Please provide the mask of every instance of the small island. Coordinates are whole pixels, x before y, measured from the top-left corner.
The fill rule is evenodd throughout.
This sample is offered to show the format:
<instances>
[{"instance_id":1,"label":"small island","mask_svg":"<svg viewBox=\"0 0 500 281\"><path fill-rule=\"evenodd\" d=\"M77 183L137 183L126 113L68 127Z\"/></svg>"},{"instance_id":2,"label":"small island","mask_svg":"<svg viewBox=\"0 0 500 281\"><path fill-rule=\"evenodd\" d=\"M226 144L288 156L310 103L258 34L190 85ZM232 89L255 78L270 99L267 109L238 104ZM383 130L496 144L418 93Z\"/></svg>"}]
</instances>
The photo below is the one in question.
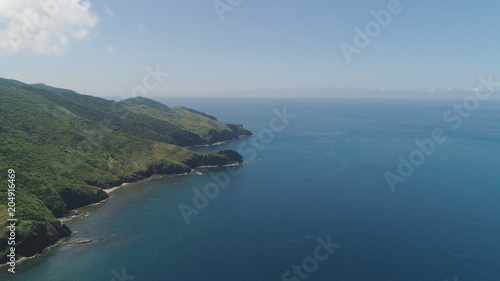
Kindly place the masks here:
<instances>
[{"instance_id":1,"label":"small island","mask_svg":"<svg viewBox=\"0 0 500 281\"><path fill-rule=\"evenodd\" d=\"M8 169L16 170L16 258L33 256L62 239L71 236L71 230L58 220L72 210L91 204L97 203L109 198L107 190L120 185L158 175L190 173L194 168L205 166L220 166L243 162L242 156L234 150L222 150L206 154L189 151L186 146L207 145L253 135L240 124L228 124L220 122L213 116L185 107L173 107L142 97L131 98L119 102L77 93L70 90L56 88L41 84L25 84L19 81L0 79L0 169L4 180ZM7 263L10 249L8 242L9 229L3 226L0 231L0 263ZM7 209L7 190L3 187L0 191L0 220L5 223L9 217Z\"/></svg>"}]
</instances>

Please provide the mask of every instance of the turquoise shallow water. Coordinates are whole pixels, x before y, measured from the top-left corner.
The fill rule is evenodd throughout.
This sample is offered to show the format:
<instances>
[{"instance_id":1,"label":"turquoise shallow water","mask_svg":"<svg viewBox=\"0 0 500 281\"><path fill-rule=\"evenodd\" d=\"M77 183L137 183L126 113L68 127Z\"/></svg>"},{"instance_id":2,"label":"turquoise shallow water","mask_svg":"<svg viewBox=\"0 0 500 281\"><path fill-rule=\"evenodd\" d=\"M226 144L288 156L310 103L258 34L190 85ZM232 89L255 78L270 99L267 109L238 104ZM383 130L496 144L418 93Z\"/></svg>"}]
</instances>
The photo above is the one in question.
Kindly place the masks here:
<instances>
[{"instance_id":1,"label":"turquoise shallow water","mask_svg":"<svg viewBox=\"0 0 500 281\"><path fill-rule=\"evenodd\" d=\"M106 203L84 209L82 215L67 222L78 238L105 239L87 244L58 247L34 259L18 265L16 275L0 273L0 280L36 280L45 281L74 280L171 280L175 281L214 280L283 280L282 275L314 254L319 239L332 241L341 245L308 272L287 275L288 280L312 280L379 281L464 280L498 281L500 276L500 186L500 101L486 101L455 131L441 117L457 101L445 100L402 100L226 99L169 99L163 101L171 105L182 104L217 116L221 121L241 123L254 132L264 132L273 116L273 110L287 106L288 112L296 116L284 130L275 133L268 143L251 153L251 139L244 139L213 147L197 147L199 151L231 148L239 150L251 162L242 166L238 175L230 177L230 183L198 214L190 217L191 223L187 226L177 206L181 203L193 206L193 188L203 189L206 184L214 182L209 172L225 172L226 168L201 170L202 175L171 177L131 184L115 192L113 198ZM406 157L416 148L414 140L428 138L434 128L445 128L448 137L404 183L397 185L396 192L392 193L384 177L386 171L396 172L399 164L398 155ZM309 259L309 267L316 264Z\"/></svg>"}]
</instances>

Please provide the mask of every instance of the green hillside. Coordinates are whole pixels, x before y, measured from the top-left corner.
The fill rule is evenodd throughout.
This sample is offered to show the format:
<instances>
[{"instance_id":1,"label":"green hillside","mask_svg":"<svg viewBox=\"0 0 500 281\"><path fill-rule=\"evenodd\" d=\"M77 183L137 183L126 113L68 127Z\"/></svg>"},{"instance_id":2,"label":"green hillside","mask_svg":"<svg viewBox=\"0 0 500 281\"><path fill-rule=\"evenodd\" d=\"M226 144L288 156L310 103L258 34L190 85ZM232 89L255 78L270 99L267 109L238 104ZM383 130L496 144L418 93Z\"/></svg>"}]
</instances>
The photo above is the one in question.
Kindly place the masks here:
<instances>
[{"instance_id":1,"label":"green hillside","mask_svg":"<svg viewBox=\"0 0 500 281\"><path fill-rule=\"evenodd\" d=\"M50 87L42 84L28 85L17 81L0 79L0 171L3 184L0 190L0 221L5 224L7 217L7 169L16 170L16 216L20 221L17 228L17 254L26 256L34 254L71 233L68 228L61 225L57 219L73 209L100 201L108 197L103 189L158 174L169 174L190 172L192 168L203 165L223 165L242 161L241 155L234 151L223 151L207 154L195 153L183 147L224 141L252 134L240 125L219 123L214 117L198 111L181 107L170 107L146 98L136 98L118 102L76 93L72 91ZM7 228L3 226L0 230L0 261L4 261L7 250Z\"/></svg>"}]
</instances>

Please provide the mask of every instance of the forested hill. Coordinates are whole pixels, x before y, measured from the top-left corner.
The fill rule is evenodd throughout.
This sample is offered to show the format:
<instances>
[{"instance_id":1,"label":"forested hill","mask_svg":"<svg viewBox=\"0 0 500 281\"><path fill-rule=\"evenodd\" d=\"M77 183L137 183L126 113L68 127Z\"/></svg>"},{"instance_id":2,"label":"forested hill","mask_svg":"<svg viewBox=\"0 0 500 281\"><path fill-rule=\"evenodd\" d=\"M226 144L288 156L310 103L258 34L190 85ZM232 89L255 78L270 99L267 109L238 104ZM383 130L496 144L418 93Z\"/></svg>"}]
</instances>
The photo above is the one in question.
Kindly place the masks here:
<instances>
[{"instance_id":1,"label":"forested hill","mask_svg":"<svg viewBox=\"0 0 500 281\"><path fill-rule=\"evenodd\" d=\"M18 81L0 79L0 176L2 184L0 191L0 221L3 225L8 218L7 205L7 169L13 169L16 173L16 216L18 220L16 246L17 254L25 256L33 255L71 233L68 228L60 224L57 219L73 209L100 201L109 197L102 188L108 188L156 174L169 174L189 172L195 167L203 165L223 165L242 161L242 156L233 150L202 154L193 152L183 147L225 141L252 134L241 125L220 123L215 117L195 110L182 107L170 107L152 100L139 97L118 102L39 84L28 85ZM6 262L8 228L3 226L0 230L0 262Z\"/></svg>"}]
</instances>

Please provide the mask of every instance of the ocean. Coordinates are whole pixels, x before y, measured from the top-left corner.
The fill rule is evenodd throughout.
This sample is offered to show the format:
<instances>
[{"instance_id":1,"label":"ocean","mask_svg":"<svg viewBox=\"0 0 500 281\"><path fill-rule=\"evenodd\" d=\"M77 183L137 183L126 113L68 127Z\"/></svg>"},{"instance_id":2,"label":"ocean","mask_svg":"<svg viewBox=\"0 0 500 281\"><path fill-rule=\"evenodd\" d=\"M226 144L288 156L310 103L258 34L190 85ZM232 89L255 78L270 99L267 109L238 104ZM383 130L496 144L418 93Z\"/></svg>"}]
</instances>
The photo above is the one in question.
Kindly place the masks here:
<instances>
[{"instance_id":1,"label":"ocean","mask_svg":"<svg viewBox=\"0 0 500 281\"><path fill-rule=\"evenodd\" d=\"M288 280L351 281L499 281L500 275L500 100L483 100L471 110L471 104L463 105L463 100L346 99L198 98L164 98L158 100L169 105L183 105L214 115L222 122L239 123L259 135L214 146L192 148L200 152L236 148L248 162L238 167L224 167L198 170L197 174L159 178L130 184L112 193L113 197L105 203L81 209L80 215L64 222L77 234L71 239L90 238L92 243L57 247L32 259L17 265L15 274L6 273L7 267L1 268L0 280L53 281L197 281L256 281ZM455 112L454 104L462 104L462 112Z\"/></svg>"}]
</instances>

